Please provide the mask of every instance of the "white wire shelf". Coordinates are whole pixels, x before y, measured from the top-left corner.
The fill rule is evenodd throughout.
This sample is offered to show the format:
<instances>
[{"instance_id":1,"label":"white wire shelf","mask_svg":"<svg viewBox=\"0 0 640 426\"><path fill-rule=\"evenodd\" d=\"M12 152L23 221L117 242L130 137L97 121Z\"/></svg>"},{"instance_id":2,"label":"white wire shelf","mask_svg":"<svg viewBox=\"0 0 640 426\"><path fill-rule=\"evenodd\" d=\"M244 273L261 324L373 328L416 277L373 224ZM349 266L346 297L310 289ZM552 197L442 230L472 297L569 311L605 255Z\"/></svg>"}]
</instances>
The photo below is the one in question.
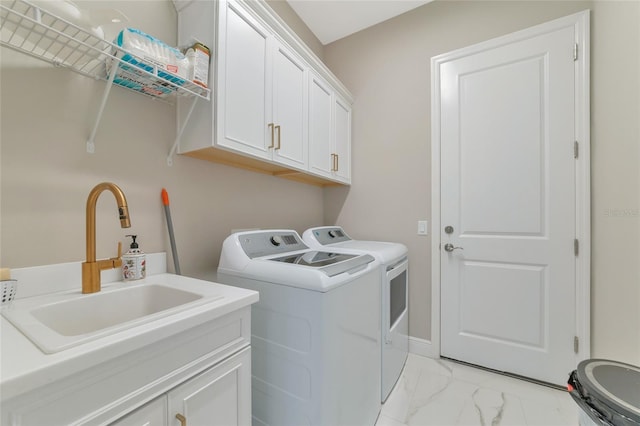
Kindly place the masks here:
<instances>
[{"instance_id":1,"label":"white wire shelf","mask_svg":"<svg viewBox=\"0 0 640 426\"><path fill-rule=\"evenodd\" d=\"M101 38L88 31L25 0L1 0L0 5L0 45L60 67L66 68L88 77L108 81L95 126L87 144L87 152L93 152L95 135L110 89L115 80L117 85L143 95L174 104L177 97L194 97L194 106L197 99L210 100L211 91L188 80L163 70L159 70L169 78L161 77L156 67L149 71L121 59L125 54L144 64L143 59L131 54L115 44ZM126 85L127 77L135 80L136 84ZM119 71L117 81L115 71Z\"/></svg>"},{"instance_id":2,"label":"white wire shelf","mask_svg":"<svg viewBox=\"0 0 640 426\"><path fill-rule=\"evenodd\" d=\"M68 68L83 75L98 79L109 80L106 64L110 60L132 67L129 63L119 60L125 53L135 57L118 46L91 33L24 0L2 1L0 5L0 27L1 45L61 67ZM210 100L210 90L177 76L171 80L160 77L156 68L152 72L136 67L135 72L146 80L149 87L159 86L166 87L179 96L196 96ZM152 97L159 97L149 93L142 93ZM136 58L142 62L142 58Z\"/></svg>"}]
</instances>

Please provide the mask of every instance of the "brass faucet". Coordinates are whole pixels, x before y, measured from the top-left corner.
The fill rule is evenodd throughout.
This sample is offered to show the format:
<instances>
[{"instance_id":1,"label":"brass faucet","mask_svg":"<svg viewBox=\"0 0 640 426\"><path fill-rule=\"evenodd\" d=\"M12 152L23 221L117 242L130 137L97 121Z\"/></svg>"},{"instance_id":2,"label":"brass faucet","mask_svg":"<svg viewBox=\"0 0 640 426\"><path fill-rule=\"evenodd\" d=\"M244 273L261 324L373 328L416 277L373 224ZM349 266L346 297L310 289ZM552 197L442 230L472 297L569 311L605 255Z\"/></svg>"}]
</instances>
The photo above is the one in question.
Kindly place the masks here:
<instances>
[{"instance_id":1,"label":"brass faucet","mask_svg":"<svg viewBox=\"0 0 640 426\"><path fill-rule=\"evenodd\" d=\"M108 182L104 182L95 186L89 194L86 207L86 261L82 263L82 293L90 293L99 292L101 288L100 275L101 270L121 267L122 263L121 256L121 243L118 243L118 253L117 257L108 259L96 260L96 207L97 201L100 195L104 190L108 190L113 193L118 206L119 216L122 228L130 228L130 224L128 208L126 198L123 192L117 185Z\"/></svg>"}]
</instances>

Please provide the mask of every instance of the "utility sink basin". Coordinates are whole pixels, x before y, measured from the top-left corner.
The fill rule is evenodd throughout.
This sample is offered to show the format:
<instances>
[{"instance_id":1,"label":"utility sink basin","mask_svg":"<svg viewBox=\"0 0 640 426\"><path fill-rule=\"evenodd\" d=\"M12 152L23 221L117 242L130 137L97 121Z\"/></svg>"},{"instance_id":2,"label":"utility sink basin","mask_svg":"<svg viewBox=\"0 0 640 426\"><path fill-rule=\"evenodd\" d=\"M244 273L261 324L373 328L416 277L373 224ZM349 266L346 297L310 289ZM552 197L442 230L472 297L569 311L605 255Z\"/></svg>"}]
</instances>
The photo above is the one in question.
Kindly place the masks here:
<instances>
[{"instance_id":1,"label":"utility sink basin","mask_svg":"<svg viewBox=\"0 0 640 426\"><path fill-rule=\"evenodd\" d=\"M201 295L172 288L158 285L150 285L99 293L93 297L80 298L58 303L42 306L31 311L32 316L46 326L63 336L75 336L89 333L137 319L201 299Z\"/></svg>"},{"instance_id":2,"label":"utility sink basin","mask_svg":"<svg viewBox=\"0 0 640 426\"><path fill-rule=\"evenodd\" d=\"M2 315L46 353L53 353L76 346L80 344L154 321L223 298L214 291L204 286L188 288L177 288L167 283L148 282L153 278L147 278L143 284L119 283L108 287L97 293L82 295L80 291L61 293L28 299L17 300L2 309Z\"/></svg>"}]
</instances>

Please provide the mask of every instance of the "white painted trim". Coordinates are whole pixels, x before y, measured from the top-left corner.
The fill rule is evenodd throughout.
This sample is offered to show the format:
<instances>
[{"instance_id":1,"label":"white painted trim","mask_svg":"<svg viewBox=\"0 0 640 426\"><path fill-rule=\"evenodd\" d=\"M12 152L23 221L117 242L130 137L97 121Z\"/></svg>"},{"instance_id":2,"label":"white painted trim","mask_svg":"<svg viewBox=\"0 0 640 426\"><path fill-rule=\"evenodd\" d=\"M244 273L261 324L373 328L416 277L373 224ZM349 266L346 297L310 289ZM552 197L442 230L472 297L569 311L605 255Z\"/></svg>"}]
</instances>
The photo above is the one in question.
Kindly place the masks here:
<instances>
[{"instance_id":1,"label":"white painted trim","mask_svg":"<svg viewBox=\"0 0 640 426\"><path fill-rule=\"evenodd\" d=\"M580 153L576 163L576 237L580 242L580 253L576 260L576 289L575 293L576 313L576 335L581 341L579 352L576 356L576 362L590 357L590 257L591 253L590 210L590 46L590 11L586 10L581 12L471 46L437 56L431 59L431 145L432 167L432 243L431 250L432 254L431 301L432 305L431 332L430 344L436 359L440 355L440 296L441 276L440 265L441 221L440 212L441 204L440 133L441 111L440 98L440 67L446 62L475 53L569 26L574 27L576 40L579 46L578 58L575 69L575 120L576 124L575 133L580 145Z\"/></svg>"},{"instance_id":2,"label":"white painted trim","mask_svg":"<svg viewBox=\"0 0 640 426\"><path fill-rule=\"evenodd\" d=\"M580 242L580 253L576 260L576 332L580 342L580 348L577 357L577 362L591 357L590 321L591 245L591 208L590 183L591 179L590 166L591 162L590 157L590 10L574 15L576 20L576 41L579 47L576 65L575 94L576 99L575 108L575 132L576 138L579 143L579 155L576 161L576 235Z\"/></svg>"},{"instance_id":3,"label":"white painted trim","mask_svg":"<svg viewBox=\"0 0 640 426\"><path fill-rule=\"evenodd\" d=\"M431 59L431 126L432 130L431 137L431 185L432 195L431 204L432 208L431 217L431 244L431 269L432 273L431 282L431 334L430 334L432 349L439 357L441 353L440 342L440 321L441 259L440 245L441 241L441 183L440 150L441 130L440 126L441 120L440 68L442 61L442 57L436 57Z\"/></svg>"},{"instance_id":4,"label":"white painted trim","mask_svg":"<svg viewBox=\"0 0 640 426\"><path fill-rule=\"evenodd\" d=\"M434 346L431 341L409 336L409 351L410 353L434 359L438 359L440 356L439 351L436 352Z\"/></svg>"}]
</instances>

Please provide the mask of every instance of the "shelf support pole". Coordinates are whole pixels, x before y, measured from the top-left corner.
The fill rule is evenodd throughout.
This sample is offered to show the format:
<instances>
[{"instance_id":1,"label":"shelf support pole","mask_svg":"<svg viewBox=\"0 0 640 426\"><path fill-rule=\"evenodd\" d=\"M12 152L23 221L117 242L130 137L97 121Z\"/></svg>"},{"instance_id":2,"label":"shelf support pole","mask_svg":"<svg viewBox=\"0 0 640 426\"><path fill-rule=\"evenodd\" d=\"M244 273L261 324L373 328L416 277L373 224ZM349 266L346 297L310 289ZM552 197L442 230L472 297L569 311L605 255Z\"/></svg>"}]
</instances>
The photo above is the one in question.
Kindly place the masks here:
<instances>
[{"instance_id":1,"label":"shelf support pole","mask_svg":"<svg viewBox=\"0 0 640 426\"><path fill-rule=\"evenodd\" d=\"M195 108L196 104L198 100L198 97L194 97L192 103L186 116L184 122L178 132L177 136L169 153L167 157L167 165L172 167L173 161L173 156L175 153L180 142L183 133L186 127Z\"/></svg>"},{"instance_id":2,"label":"shelf support pole","mask_svg":"<svg viewBox=\"0 0 640 426\"><path fill-rule=\"evenodd\" d=\"M86 149L88 153L95 153L95 138L99 124L101 120L107 100L115 78L119 64L120 63L112 63L111 71L104 91L103 96L96 119L95 123L89 138L86 144Z\"/></svg>"}]
</instances>

